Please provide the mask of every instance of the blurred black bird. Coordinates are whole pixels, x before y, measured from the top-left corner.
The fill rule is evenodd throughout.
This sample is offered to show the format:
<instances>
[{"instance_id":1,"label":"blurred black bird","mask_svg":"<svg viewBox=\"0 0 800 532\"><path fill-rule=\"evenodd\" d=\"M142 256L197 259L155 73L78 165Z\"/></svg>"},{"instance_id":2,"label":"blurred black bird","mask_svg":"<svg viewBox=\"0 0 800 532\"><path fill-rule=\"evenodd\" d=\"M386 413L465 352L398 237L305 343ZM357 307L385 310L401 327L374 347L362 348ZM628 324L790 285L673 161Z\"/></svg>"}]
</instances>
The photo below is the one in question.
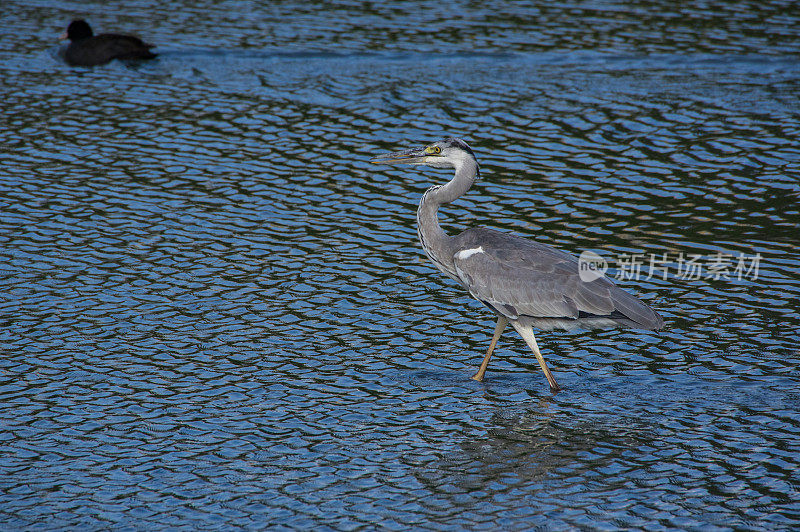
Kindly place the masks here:
<instances>
[{"instance_id":1,"label":"blurred black bird","mask_svg":"<svg viewBox=\"0 0 800 532\"><path fill-rule=\"evenodd\" d=\"M70 43L61 52L63 59L69 64L75 66L92 66L105 64L115 59L128 60L154 59L157 55L149 50L154 47L133 36L106 33L95 36L89 24L83 20L73 20L69 25L63 37L69 39Z\"/></svg>"}]
</instances>

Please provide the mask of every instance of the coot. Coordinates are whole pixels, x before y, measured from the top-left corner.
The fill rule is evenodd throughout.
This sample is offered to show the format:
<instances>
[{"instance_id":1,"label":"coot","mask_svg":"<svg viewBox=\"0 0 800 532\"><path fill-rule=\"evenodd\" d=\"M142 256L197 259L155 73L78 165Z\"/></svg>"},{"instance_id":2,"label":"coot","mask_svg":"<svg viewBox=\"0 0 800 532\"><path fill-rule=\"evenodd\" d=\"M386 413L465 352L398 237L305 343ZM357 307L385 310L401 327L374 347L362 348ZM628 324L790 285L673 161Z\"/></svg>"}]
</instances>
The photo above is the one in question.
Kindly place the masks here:
<instances>
[{"instance_id":1,"label":"coot","mask_svg":"<svg viewBox=\"0 0 800 532\"><path fill-rule=\"evenodd\" d=\"M88 66L101 65L109 62L114 59L130 60L135 59L151 59L157 56L149 50L154 46L147 44L137 37L117 34L107 34L93 35L93 31L87 22L83 20L73 20L67 28L66 37L70 40L70 44L60 52L68 64L78 66Z\"/></svg>"}]
</instances>

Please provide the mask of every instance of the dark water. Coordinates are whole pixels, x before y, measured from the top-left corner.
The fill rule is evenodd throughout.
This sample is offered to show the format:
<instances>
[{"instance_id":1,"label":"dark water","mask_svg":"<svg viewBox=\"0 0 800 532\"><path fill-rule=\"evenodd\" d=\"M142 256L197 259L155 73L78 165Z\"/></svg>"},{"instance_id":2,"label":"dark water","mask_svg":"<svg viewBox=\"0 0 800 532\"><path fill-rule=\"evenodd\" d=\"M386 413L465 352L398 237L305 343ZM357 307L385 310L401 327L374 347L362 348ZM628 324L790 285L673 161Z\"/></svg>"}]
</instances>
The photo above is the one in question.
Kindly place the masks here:
<instances>
[{"instance_id":1,"label":"dark water","mask_svg":"<svg viewBox=\"0 0 800 532\"><path fill-rule=\"evenodd\" d=\"M0 41L0 348L0 525L4 529L378 528L397 529L788 529L800 526L800 337L800 141L800 10L794 2L712 3L675 7L672 2L578 2L527 8L508 2L307 5L303 3L10 2L0 13L5 35ZM565 391L551 396L535 358L509 329L483 383L469 381L491 337L493 317L427 263L416 240L414 208L426 185L448 179L448 172L368 165L373 154L427 143L452 134L470 141L482 166L482 180L441 217L450 232L486 224L578 252L594 249L625 274L624 256L668 257L667 273L618 281L665 315L666 331L549 332L538 335L545 356ZM149 64L72 69L58 62L56 36L75 15L86 16L97 30L129 31L158 44L161 57ZM696 255L706 268L699 277L677 274L678 259ZM730 260L716 280L708 268L715 255ZM758 276L733 267L758 255Z\"/></svg>"}]
</instances>

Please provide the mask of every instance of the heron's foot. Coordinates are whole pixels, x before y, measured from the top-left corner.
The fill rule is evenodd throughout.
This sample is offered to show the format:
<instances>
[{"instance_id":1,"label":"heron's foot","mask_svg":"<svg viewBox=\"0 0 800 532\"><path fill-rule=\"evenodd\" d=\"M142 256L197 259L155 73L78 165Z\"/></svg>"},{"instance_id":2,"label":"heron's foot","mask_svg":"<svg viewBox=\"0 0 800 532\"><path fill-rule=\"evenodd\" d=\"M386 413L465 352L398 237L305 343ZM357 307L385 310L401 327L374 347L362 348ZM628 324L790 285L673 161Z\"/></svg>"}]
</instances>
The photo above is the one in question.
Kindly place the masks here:
<instances>
[{"instance_id":1,"label":"heron's foot","mask_svg":"<svg viewBox=\"0 0 800 532\"><path fill-rule=\"evenodd\" d=\"M470 378L478 382L481 382L483 379L483 375L479 373L477 373Z\"/></svg>"},{"instance_id":2,"label":"heron's foot","mask_svg":"<svg viewBox=\"0 0 800 532\"><path fill-rule=\"evenodd\" d=\"M552 386L551 384L550 389L551 393L554 395L563 389L558 386L559 385Z\"/></svg>"}]
</instances>

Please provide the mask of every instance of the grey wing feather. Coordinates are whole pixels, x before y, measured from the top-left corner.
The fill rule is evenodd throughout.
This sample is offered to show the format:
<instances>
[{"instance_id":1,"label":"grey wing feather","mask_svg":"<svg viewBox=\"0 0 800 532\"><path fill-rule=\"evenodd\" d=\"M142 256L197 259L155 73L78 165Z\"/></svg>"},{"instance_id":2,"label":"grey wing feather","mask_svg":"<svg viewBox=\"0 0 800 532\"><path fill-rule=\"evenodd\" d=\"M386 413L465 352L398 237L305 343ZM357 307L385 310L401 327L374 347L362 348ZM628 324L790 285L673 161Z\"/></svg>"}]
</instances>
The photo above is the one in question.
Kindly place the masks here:
<instances>
[{"instance_id":1,"label":"grey wing feather","mask_svg":"<svg viewBox=\"0 0 800 532\"><path fill-rule=\"evenodd\" d=\"M651 308L604 277L588 282L581 281L576 258L555 248L519 237L482 228L469 229L456 237L456 246L453 259L456 272L462 283L475 298L511 319L522 317L579 321L612 322L617 324L650 329L660 328L664 322ZM458 254L462 250L478 250L482 251Z\"/></svg>"}]
</instances>

